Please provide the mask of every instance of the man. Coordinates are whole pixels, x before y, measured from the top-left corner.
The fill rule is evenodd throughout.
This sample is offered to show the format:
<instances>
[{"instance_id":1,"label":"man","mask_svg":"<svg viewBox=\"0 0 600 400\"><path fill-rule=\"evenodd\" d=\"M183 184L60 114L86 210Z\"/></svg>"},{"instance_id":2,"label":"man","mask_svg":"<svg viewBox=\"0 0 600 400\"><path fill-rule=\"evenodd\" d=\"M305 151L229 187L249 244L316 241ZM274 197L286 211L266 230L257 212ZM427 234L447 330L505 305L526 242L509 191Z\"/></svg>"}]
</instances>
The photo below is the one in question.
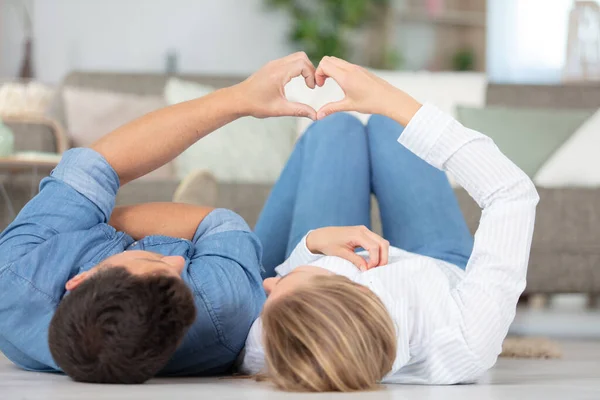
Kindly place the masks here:
<instances>
[{"instance_id":1,"label":"man","mask_svg":"<svg viewBox=\"0 0 600 400\"><path fill-rule=\"evenodd\" d=\"M104 383L141 383L156 375L201 375L222 373L229 370L242 348L251 325L258 315L265 301L260 266L262 249L258 240L242 219L231 211L171 203L148 204L113 209L119 187L164 165L202 137L242 116L267 117L294 115L316 119L316 112L307 105L287 102L283 87L295 76L303 75L309 87L314 88L314 68L304 53L298 53L268 64L241 84L217 91L205 97L156 111L122 127L102 138L89 149L74 149L67 152L51 176L42 181L39 194L27 204L14 221L0 236L0 350L19 367L34 371L63 371L77 381Z\"/></svg>"}]
</instances>

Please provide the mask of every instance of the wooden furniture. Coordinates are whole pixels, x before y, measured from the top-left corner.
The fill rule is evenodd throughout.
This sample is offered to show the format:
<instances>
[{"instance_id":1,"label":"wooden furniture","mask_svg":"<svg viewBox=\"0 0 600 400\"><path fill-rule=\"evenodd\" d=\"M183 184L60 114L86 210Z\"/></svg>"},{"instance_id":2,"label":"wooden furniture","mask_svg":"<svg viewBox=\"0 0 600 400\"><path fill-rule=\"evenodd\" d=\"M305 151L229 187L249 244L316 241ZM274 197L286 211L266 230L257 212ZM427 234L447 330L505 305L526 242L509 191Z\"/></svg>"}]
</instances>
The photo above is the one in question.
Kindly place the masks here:
<instances>
[{"instance_id":1,"label":"wooden furniture","mask_svg":"<svg viewBox=\"0 0 600 400\"><path fill-rule=\"evenodd\" d=\"M15 154L5 157L0 157L0 174L2 178L0 182L0 197L6 205L10 219L16 217L16 210L10 194L5 185L19 175L29 175L29 200L37 194L39 180L42 175L46 175L59 163L61 156L68 148L68 140L61 126L54 120L40 116L10 115L8 116L0 116L3 122L12 127L21 126L36 126L46 133L38 133L38 135L52 135L54 153L40 152L36 145L37 141L30 137L23 136L27 130L20 132L15 132Z\"/></svg>"},{"instance_id":2,"label":"wooden furniture","mask_svg":"<svg viewBox=\"0 0 600 400\"><path fill-rule=\"evenodd\" d=\"M391 50L397 50L404 62L401 68L410 69L425 69L435 71L455 69L453 60L459 52L467 53L474 58L473 70L481 72L486 71L486 35L487 7L486 0L437 0L440 5L437 10L430 10L424 0L404 0L396 2L391 2L387 9L382 9L377 17L377 21L369 31L365 49L370 65L374 65Z\"/></svg>"},{"instance_id":3,"label":"wooden furniture","mask_svg":"<svg viewBox=\"0 0 600 400\"><path fill-rule=\"evenodd\" d=\"M56 121L50 118L32 115L4 115L0 114L0 119L6 124L11 125L15 124L30 125L39 125L48 127L54 137L56 153L61 154L65 152L69 147L69 140L62 126ZM17 144L16 151L27 151L32 149L24 148L19 148Z\"/></svg>"}]
</instances>

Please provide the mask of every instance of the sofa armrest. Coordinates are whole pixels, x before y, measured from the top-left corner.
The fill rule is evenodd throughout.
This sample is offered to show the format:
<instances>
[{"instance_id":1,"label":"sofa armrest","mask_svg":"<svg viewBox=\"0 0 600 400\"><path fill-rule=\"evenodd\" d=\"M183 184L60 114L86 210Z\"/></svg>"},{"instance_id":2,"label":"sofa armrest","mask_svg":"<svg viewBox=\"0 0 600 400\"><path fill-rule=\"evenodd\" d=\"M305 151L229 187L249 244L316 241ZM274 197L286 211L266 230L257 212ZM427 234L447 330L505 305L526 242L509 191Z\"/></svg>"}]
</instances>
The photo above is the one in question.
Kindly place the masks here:
<instances>
[{"instance_id":1,"label":"sofa armrest","mask_svg":"<svg viewBox=\"0 0 600 400\"><path fill-rule=\"evenodd\" d=\"M537 210L536 223L531 252L526 293L538 294L567 293L600 293L600 189L592 188L561 188L551 189L537 188L541 198ZM478 226L481 213L480 209L464 190L460 189L455 191L470 229L474 232Z\"/></svg>"}]
</instances>

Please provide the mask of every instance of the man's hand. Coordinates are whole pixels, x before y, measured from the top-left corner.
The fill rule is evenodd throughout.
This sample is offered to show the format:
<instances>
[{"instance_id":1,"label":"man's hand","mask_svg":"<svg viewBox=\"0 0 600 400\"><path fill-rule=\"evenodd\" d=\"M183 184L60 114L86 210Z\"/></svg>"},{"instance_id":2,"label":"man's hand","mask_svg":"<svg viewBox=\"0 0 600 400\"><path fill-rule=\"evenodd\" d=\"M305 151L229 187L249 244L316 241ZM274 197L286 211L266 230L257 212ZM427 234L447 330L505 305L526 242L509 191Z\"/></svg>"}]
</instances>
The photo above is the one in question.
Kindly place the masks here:
<instances>
[{"instance_id":1,"label":"man's hand","mask_svg":"<svg viewBox=\"0 0 600 400\"><path fill-rule=\"evenodd\" d=\"M316 70L316 84L321 87L329 77L334 79L344 91L346 97L342 100L324 105L318 112L318 119L322 119L331 114L342 111L355 111L368 114L379 114L387 116L396 120L405 127L422 105L404 92L396 88L384 80L378 77L364 68L335 57L324 57Z\"/></svg>"},{"instance_id":2,"label":"man's hand","mask_svg":"<svg viewBox=\"0 0 600 400\"><path fill-rule=\"evenodd\" d=\"M306 240L307 246L310 251L314 253L341 257L351 262L363 271L376 267L388 264L389 248L389 242L373 232L364 226L355 226L353 227L327 227L314 230L308 236ZM355 253L356 249L361 247L369 252L369 262Z\"/></svg>"},{"instance_id":3,"label":"man's hand","mask_svg":"<svg viewBox=\"0 0 600 400\"><path fill-rule=\"evenodd\" d=\"M283 87L295 77L302 75L308 87L314 90L315 86L315 68L303 51L277 60L271 61L250 77L236 87L242 114L260 118L287 116L305 117L316 120L316 112L313 108L305 104L287 101Z\"/></svg>"}]
</instances>

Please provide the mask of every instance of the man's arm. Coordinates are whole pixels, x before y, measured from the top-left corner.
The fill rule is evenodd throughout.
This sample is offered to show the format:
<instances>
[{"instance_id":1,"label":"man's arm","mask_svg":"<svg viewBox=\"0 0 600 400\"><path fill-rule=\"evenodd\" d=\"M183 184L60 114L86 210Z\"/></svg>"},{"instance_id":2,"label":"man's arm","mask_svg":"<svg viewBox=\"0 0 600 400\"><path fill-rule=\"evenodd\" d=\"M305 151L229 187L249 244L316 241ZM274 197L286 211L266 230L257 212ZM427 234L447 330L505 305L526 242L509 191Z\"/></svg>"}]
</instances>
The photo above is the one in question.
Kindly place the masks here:
<instances>
[{"instance_id":1,"label":"man's arm","mask_svg":"<svg viewBox=\"0 0 600 400\"><path fill-rule=\"evenodd\" d=\"M0 268L9 261L15 260L56 235L88 229L110 220L119 186L152 171L171 160L196 141L221 126L243 115L259 117L294 115L315 118L317 113L309 106L290 102L285 98L283 88L294 76L304 75L308 86L314 87L314 68L304 53L297 53L269 63L245 81L233 87L221 90L202 98L170 107L151 113L108 134L89 148L72 149L65 153L61 162L48 178L43 180L40 187L40 194L30 201L13 222L0 236ZM157 214L166 218L169 210L165 210ZM160 224L161 220L155 219L155 224Z\"/></svg>"},{"instance_id":2,"label":"man's arm","mask_svg":"<svg viewBox=\"0 0 600 400\"><path fill-rule=\"evenodd\" d=\"M284 86L293 78L300 75L304 76L309 87L314 87L314 68L305 53L297 53L269 63L241 84L217 91L204 97L165 108L151 113L121 127L97 141L92 147L106 159L116 172L122 185L146 174L169 162L194 143L208 134L242 116L253 116L259 118L281 116L301 116L316 119L316 112L307 105L287 101L284 94Z\"/></svg>"},{"instance_id":3,"label":"man's arm","mask_svg":"<svg viewBox=\"0 0 600 400\"><path fill-rule=\"evenodd\" d=\"M174 203L149 203L136 205L116 207L113 212L109 224L119 231L125 232L136 240L152 235L161 235L192 240L200 223L214 209L210 207L204 207L186 204Z\"/></svg>"}]
</instances>

